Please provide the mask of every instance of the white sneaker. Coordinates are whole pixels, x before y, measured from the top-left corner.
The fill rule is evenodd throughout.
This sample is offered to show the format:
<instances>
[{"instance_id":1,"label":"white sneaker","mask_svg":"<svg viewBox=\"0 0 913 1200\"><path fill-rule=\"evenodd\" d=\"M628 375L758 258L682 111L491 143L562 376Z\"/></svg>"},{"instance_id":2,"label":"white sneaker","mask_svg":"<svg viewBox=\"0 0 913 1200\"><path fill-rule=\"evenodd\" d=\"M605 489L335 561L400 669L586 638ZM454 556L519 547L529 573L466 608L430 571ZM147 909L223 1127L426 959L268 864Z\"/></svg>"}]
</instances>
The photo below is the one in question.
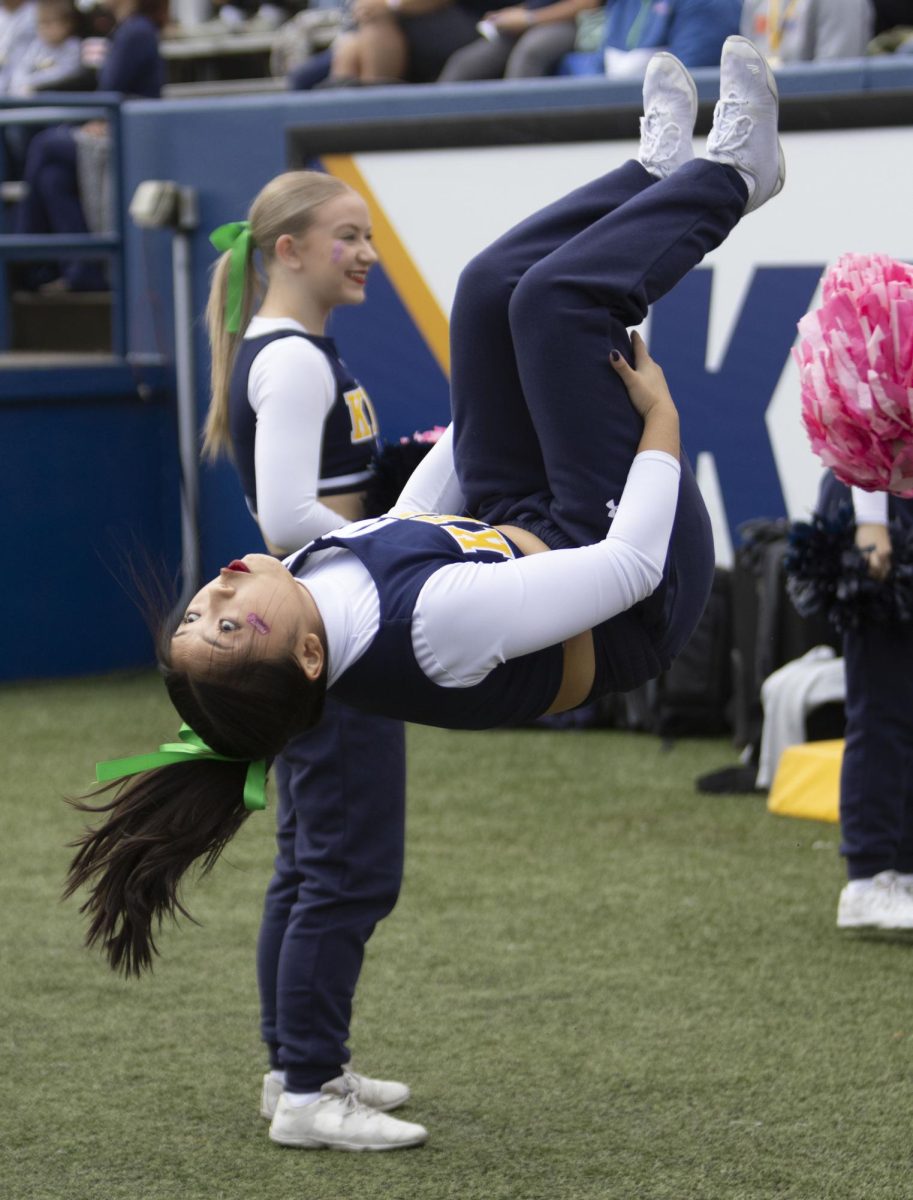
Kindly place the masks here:
<instances>
[{"instance_id":1,"label":"white sneaker","mask_svg":"<svg viewBox=\"0 0 913 1200\"><path fill-rule=\"evenodd\" d=\"M698 106L697 88L691 76L681 62L671 53L660 51L653 55L648 62L643 87L644 114L640 121L640 146L638 159L649 173L660 178L665 178L681 165L694 157L692 139Z\"/></svg>"},{"instance_id":2,"label":"white sneaker","mask_svg":"<svg viewBox=\"0 0 913 1200\"><path fill-rule=\"evenodd\" d=\"M320 1090L325 1093L341 1096L351 1092L359 1102L379 1111L390 1111L407 1102L411 1097L410 1088L405 1084L393 1081L376 1080L345 1068L340 1076L324 1084ZM267 1120L273 1119L283 1087L282 1083L267 1072L263 1077L260 1102L260 1116Z\"/></svg>"},{"instance_id":3,"label":"white sneaker","mask_svg":"<svg viewBox=\"0 0 913 1200\"><path fill-rule=\"evenodd\" d=\"M777 133L778 91L775 79L763 54L747 38L732 36L724 41L720 72L720 98L714 110L713 126L707 141L707 158L736 167L750 189L745 213L753 211L782 190L785 177L785 162Z\"/></svg>"},{"instance_id":4,"label":"white sneaker","mask_svg":"<svg viewBox=\"0 0 913 1200\"><path fill-rule=\"evenodd\" d=\"M845 886L841 892L838 904L837 925L838 929L853 929L872 928L886 930L913 930L913 896L907 888L898 882L894 871L887 870L873 877L871 886L861 889Z\"/></svg>"},{"instance_id":5,"label":"white sneaker","mask_svg":"<svg viewBox=\"0 0 913 1200\"><path fill-rule=\"evenodd\" d=\"M370 1150L379 1151L416 1146L424 1143L428 1135L423 1126L392 1117L361 1104L350 1093L343 1097L327 1094L312 1103L294 1108L284 1094L280 1097L269 1131L269 1138L278 1144L305 1149L320 1149L325 1148L353 1151Z\"/></svg>"}]
</instances>

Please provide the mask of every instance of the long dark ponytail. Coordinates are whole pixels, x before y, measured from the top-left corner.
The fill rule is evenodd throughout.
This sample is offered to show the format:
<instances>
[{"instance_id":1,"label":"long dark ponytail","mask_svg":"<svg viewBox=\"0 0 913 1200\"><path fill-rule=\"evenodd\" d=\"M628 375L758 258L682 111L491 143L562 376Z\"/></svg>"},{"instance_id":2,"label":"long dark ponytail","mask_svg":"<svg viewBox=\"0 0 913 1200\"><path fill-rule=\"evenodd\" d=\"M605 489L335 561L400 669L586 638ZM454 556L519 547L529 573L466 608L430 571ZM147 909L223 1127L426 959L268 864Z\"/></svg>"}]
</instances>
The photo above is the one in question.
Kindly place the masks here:
<instances>
[{"instance_id":1,"label":"long dark ponytail","mask_svg":"<svg viewBox=\"0 0 913 1200\"><path fill-rule=\"evenodd\" d=\"M157 951L155 936L165 917L190 916L179 895L181 878L198 859L203 874L211 870L223 848L249 816L241 801L247 764L209 760L163 767L102 787L84 798L69 801L81 811L108 814L101 825L86 830L73 844L78 848L68 871L64 897L70 896L83 885L90 885L89 895L79 910L90 917L85 944L102 948L112 969L137 976L150 966ZM102 804L87 801L114 790L115 795Z\"/></svg>"},{"instance_id":2,"label":"long dark ponytail","mask_svg":"<svg viewBox=\"0 0 913 1200\"><path fill-rule=\"evenodd\" d=\"M325 676L310 682L293 657L276 661L241 660L215 674L197 679L173 667L170 656L170 630L165 630L159 640L160 669L170 696L181 717L209 748L238 761L203 759L158 768L112 782L69 803L81 811L106 815L101 824L87 829L73 844L77 849L67 874L64 897L87 885L90 893L80 909L89 916L86 945L101 947L112 969L137 976L150 967L157 950L154 937L166 917L191 916L179 897L182 878L195 862L205 875L248 816L243 796L249 761L274 758L292 738L318 723L325 695ZM112 791L114 795L101 803L94 802Z\"/></svg>"}]
</instances>

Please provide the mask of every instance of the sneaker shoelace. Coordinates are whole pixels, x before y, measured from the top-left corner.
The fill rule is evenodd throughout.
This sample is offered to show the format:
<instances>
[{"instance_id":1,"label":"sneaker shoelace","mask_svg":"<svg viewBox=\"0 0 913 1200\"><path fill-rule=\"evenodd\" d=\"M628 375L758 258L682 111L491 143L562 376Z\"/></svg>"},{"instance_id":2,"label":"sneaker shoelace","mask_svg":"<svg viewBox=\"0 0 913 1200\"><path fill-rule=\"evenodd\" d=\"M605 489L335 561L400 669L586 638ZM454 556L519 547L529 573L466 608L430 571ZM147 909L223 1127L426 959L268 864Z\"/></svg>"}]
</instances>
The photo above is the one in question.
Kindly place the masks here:
<instances>
[{"instance_id":1,"label":"sneaker shoelace","mask_svg":"<svg viewBox=\"0 0 913 1200\"><path fill-rule=\"evenodd\" d=\"M342 1099L342 1119L344 1120L352 1116L359 1115L368 1120L373 1119L381 1115L377 1110L373 1109L357 1100L355 1094L352 1090L348 1090Z\"/></svg>"},{"instance_id":2,"label":"sneaker shoelace","mask_svg":"<svg viewBox=\"0 0 913 1200\"><path fill-rule=\"evenodd\" d=\"M712 131L708 140L708 149L718 153L722 148L728 151L737 149L744 145L754 126L753 119L741 110L748 105L748 100L731 92L727 97L720 99L715 106Z\"/></svg>"},{"instance_id":3,"label":"sneaker shoelace","mask_svg":"<svg viewBox=\"0 0 913 1200\"><path fill-rule=\"evenodd\" d=\"M673 156L679 148L682 131L680 126L670 119L670 112L657 106L652 106L641 119L640 125L641 143L641 157L652 162L660 162Z\"/></svg>"}]
</instances>

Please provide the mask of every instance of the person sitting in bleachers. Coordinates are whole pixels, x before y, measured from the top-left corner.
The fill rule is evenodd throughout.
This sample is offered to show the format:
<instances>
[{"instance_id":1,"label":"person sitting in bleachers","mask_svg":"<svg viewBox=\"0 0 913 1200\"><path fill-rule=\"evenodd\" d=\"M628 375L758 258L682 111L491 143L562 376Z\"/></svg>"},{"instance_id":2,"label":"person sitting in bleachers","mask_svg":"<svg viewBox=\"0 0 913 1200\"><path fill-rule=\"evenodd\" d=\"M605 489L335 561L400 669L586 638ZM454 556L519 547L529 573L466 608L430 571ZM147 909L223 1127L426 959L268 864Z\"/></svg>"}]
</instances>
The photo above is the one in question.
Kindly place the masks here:
<instances>
[{"instance_id":1,"label":"person sitting in bleachers","mask_svg":"<svg viewBox=\"0 0 913 1200\"><path fill-rule=\"evenodd\" d=\"M355 0L352 9L355 27L337 37L332 46L328 82L335 85L392 82L432 82L437 80L445 64L453 53L477 39L477 24L490 9L507 7L488 0Z\"/></svg>"},{"instance_id":2,"label":"person sitting in bleachers","mask_svg":"<svg viewBox=\"0 0 913 1200\"><path fill-rule=\"evenodd\" d=\"M817 61L862 56L873 33L874 11L871 0L744 0L741 22L741 33L752 41L765 55L772 65L803 61Z\"/></svg>"},{"instance_id":3,"label":"person sitting in bleachers","mask_svg":"<svg viewBox=\"0 0 913 1200\"><path fill-rule=\"evenodd\" d=\"M26 97L38 91L55 87L79 70L81 58L81 39L77 35L78 15L72 0L37 0L36 7L37 34L24 48L7 73L7 94L17 97Z\"/></svg>"},{"instance_id":4,"label":"person sitting in bleachers","mask_svg":"<svg viewBox=\"0 0 913 1200\"><path fill-rule=\"evenodd\" d=\"M80 161L93 163L92 198L97 201L105 199L109 191L106 171L108 128L105 121L91 121L76 129L66 124L42 130L33 138L27 151L24 176L28 189L17 213L16 232L21 234L98 232L98 221L88 220L80 187ZM160 96L165 70L158 48L159 33L166 16L163 0L108 0L117 21L96 81L100 91L152 98ZM59 264L57 269L31 269L26 276L30 287L44 286L63 291L96 291L108 289L104 264L82 259Z\"/></svg>"},{"instance_id":5,"label":"person sitting in bleachers","mask_svg":"<svg viewBox=\"0 0 913 1200\"><path fill-rule=\"evenodd\" d=\"M9 72L35 37L37 30L37 13L35 0L0 0L0 93L7 93Z\"/></svg>"},{"instance_id":6,"label":"person sitting in bleachers","mask_svg":"<svg viewBox=\"0 0 913 1200\"><path fill-rule=\"evenodd\" d=\"M574 49L577 33L577 13L598 8L598 0L526 0L525 3L487 13L479 26L481 36L451 55L439 77L439 82L456 82L500 78L534 78L553 74L562 57Z\"/></svg>"},{"instance_id":7,"label":"person sitting in bleachers","mask_svg":"<svg viewBox=\"0 0 913 1200\"><path fill-rule=\"evenodd\" d=\"M725 38L739 32L740 0L669 0L661 4L652 4L645 0L607 0L606 23L603 39L603 68L608 78L617 79L642 78L648 61L657 50L664 49L673 54L689 69L717 64Z\"/></svg>"}]
</instances>

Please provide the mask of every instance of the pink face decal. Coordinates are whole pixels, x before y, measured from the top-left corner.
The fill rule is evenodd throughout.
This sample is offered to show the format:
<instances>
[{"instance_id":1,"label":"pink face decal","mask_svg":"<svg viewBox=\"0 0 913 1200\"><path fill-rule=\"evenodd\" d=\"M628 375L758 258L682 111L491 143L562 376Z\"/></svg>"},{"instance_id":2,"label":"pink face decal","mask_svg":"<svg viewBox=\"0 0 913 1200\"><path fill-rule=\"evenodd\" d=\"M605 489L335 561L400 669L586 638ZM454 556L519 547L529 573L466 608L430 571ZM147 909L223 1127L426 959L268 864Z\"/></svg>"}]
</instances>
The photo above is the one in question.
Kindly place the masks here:
<instances>
[{"instance_id":1,"label":"pink face decal","mask_svg":"<svg viewBox=\"0 0 913 1200\"><path fill-rule=\"evenodd\" d=\"M256 632L262 635L267 635L270 631L270 627L260 616L255 613L249 613L246 619L247 623L251 625Z\"/></svg>"},{"instance_id":2,"label":"pink face decal","mask_svg":"<svg viewBox=\"0 0 913 1200\"><path fill-rule=\"evenodd\" d=\"M342 259L344 252L344 245L338 240L333 242L331 254L331 260L334 264L338 264Z\"/></svg>"}]
</instances>

